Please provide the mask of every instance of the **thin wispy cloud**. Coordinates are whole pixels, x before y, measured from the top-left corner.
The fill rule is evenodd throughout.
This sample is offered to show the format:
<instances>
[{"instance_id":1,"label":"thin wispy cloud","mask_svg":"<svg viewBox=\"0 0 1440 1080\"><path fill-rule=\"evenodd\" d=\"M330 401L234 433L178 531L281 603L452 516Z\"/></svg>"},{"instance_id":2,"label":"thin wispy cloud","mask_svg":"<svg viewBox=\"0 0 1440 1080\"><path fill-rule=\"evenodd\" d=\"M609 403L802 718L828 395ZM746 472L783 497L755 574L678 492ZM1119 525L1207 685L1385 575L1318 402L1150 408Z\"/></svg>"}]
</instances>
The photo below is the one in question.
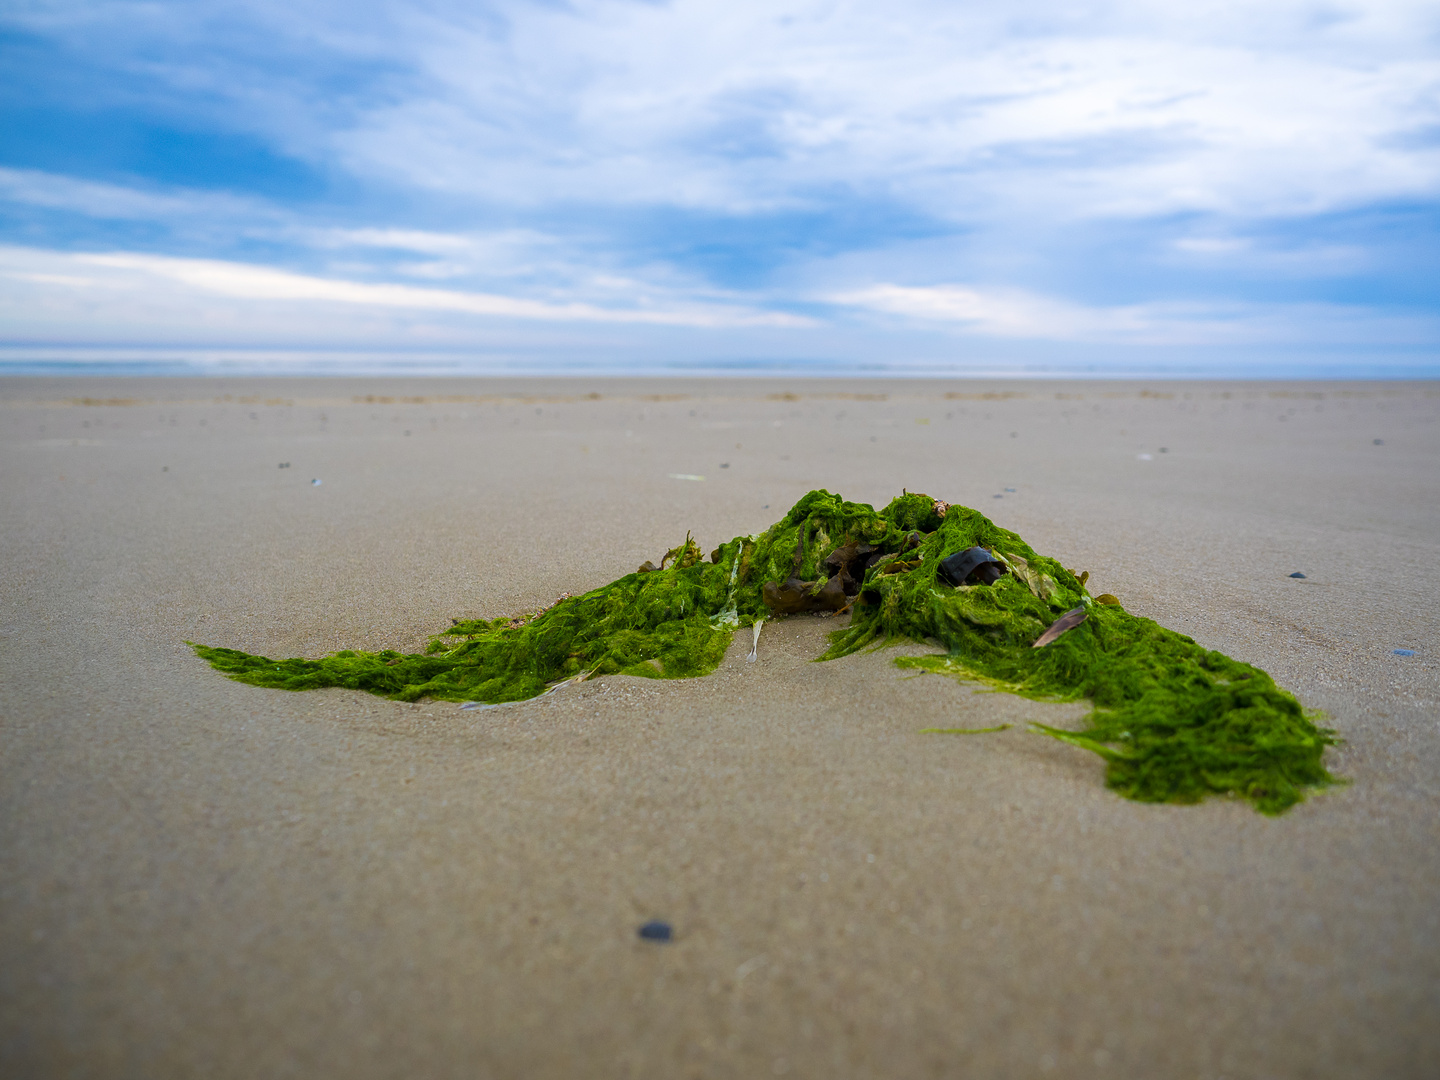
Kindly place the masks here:
<instances>
[{"instance_id":1,"label":"thin wispy cloud","mask_svg":"<svg viewBox=\"0 0 1440 1080\"><path fill-rule=\"evenodd\" d=\"M436 311L507 319L714 328L741 327L803 327L813 321L785 313L750 310L737 306L700 305L675 302L663 306L640 305L604 307L585 303L548 303L492 294L318 277L240 263L127 253L83 253L60 255L16 249L0 249L0 274L15 280L82 292L72 297L75 310L87 303L96 290L134 292L153 291L157 284L240 302L279 302L295 305L313 302L417 312Z\"/></svg>"},{"instance_id":2,"label":"thin wispy cloud","mask_svg":"<svg viewBox=\"0 0 1440 1080\"><path fill-rule=\"evenodd\" d=\"M279 222L287 217L284 211L256 200L221 192L149 189L128 185L86 180L30 169L0 168L0 199L11 206L61 212L98 220L139 220L174 226L197 220L255 224L260 221Z\"/></svg>"},{"instance_id":3,"label":"thin wispy cloud","mask_svg":"<svg viewBox=\"0 0 1440 1080\"><path fill-rule=\"evenodd\" d=\"M12 64L0 158L0 229L12 283L24 279L28 306L4 332L16 340L136 338L137 317L77 303L75 280L146 281L166 294L165 319L190 302L205 308L218 346L246 319L212 314L227 305L276 305L275 341L300 331L307 304L321 336L336 305L375 312L381 340L412 340L417 320L444 317L444 340L481 345L526 323L687 330L713 355L756 349L810 355L858 333L867 342L1032 342L1035 357L1098 341L1148 348L1161 369L1169 348L1298 347L1319 339L1434 354L1440 347L1440 17L1433 4L1394 0L1347 8L1306 2L1035 4L1019 12L984 4L811 2L356 3L52 2L16 6L0 19Z\"/></svg>"},{"instance_id":4,"label":"thin wispy cloud","mask_svg":"<svg viewBox=\"0 0 1440 1080\"><path fill-rule=\"evenodd\" d=\"M1349 306L1317 304L1273 304L1169 302L1106 307L1085 305L1013 289L991 289L952 285L912 287L884 284L827 297L831 303L924 322L959 326L984 336L1012 339L1164 346L1324 343L1422 345L1433 340L1440 331L1440 319L1432 315L1382 316Z\"/></svg>"}]
</instances>

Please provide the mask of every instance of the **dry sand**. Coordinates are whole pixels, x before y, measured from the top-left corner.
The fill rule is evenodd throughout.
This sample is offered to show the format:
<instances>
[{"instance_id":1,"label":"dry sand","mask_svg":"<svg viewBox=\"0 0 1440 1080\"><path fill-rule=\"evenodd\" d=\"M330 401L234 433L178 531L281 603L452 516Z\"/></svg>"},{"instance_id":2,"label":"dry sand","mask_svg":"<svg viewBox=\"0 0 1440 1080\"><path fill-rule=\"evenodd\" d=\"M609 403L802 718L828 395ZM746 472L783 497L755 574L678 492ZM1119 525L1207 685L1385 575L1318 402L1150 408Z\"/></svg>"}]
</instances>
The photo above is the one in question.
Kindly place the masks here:
<instances>
[{"instance_id":1,"label":"dry sand","mask_svg":"<svg viewBox=\"0 0 1440 1080\"><path fill-rule=\"evenodd\" d=\"M1440 389L1434 384L958 383L5 379L0 385L4 581L0 581L0 1074L10 1077L1356 1077L1440 1075L1440 726L1436 639L1440 590ZM1078 723L1079 707L1043 706L896 669L888 652L812 664L834 622L806 617L767 626L753 665L745 630L713 677L672 683L609 677L518 706L476 712L333 691L294 695L231 683L190 654L185 639L289 657L352 647L416 648L453 616L510 614L610 580L694 532L704 545L764 528L813 486L880 504L905 487L980 508L1141 613L1272 672L1342 733L1330 766L1354 782L1273 820L1227 800L1191 807L1135 805L1106 790L1098 758L1024 730L1025 719ZM642 943L635 928L653 916L674 923L673 944ZM955 737L918 729L1006 722L1003 734Z\"/></svg>"}]
</instances>

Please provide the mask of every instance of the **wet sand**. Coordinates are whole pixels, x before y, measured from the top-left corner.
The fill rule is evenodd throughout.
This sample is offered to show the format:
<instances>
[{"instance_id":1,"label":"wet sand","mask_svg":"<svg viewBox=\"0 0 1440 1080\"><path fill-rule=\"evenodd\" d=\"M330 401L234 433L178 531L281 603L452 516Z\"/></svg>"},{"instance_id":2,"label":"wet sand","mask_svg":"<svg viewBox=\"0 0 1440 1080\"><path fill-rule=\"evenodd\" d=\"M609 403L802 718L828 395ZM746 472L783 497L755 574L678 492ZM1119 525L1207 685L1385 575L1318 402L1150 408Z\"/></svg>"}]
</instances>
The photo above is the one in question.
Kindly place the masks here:
<instances>
[{"instance_id":1,"label":"wet sand","mask_svg":"<svg viewBox=\"0 0 1440 1080\"><path fill-rule=\"evenodd\" d=\"M88 380L0 379L0 644L0 1075L44 1077L1427 1077L1440 1073L1440 423L1440 385L1415 384L453 380ZM835 621L803 617L766 625L754 665L743 630L718 673L697 681L602 678L527 704L479 712L332 690L294 695L232 683L192 656L186 639L285 657L352 647L416 649L454 617L512 614L609 581L694 533L703 546L764 528L814 486L880 505L905 488L979 508L1142 614L1270 671L1345 738L1327 762L1352 782L1273 820L1228 800L1189 807L1135 805L1107 791L1097 757L1025 730L1026 720L1077 725L1083 708L1041 705L894 668L893 650L815 664ZM975 737L922 734L919 729L1009 723L1009 731ZM675 926L671 944L641 942L635 928L654 917Z\"/></svg>"}]
</instances>

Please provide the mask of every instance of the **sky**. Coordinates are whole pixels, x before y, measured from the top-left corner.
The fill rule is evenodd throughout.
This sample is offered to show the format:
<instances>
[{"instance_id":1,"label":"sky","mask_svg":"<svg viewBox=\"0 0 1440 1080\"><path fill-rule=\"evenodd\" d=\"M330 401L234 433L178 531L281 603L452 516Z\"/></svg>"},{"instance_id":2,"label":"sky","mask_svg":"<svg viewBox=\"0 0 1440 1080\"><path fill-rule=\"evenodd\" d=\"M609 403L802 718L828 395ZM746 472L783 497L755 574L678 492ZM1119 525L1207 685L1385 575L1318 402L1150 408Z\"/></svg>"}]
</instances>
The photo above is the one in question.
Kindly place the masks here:
<instances>
[{"instance_id":1,"label":"sky","mask_svg":"<svg viewBox=\"0 0 1440 1080\"><path fill-rule=\"evenodd\" d=\"M697 0L536 2L323 0L9 0L0 17L0 368L175 364L204 370L1032 374L1440 376L1440 7L1433 0L1026 3Z\"/></svg>"}]
</instances>

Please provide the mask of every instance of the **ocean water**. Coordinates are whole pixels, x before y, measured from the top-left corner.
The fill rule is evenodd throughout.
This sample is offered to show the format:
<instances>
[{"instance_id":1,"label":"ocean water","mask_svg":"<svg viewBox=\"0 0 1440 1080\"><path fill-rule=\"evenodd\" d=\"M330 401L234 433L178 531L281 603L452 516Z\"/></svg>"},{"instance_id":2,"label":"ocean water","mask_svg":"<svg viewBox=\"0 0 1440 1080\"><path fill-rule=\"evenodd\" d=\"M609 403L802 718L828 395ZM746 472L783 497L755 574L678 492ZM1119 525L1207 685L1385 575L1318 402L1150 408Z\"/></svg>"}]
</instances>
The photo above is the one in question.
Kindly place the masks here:
<instances>
[{"instance_id":1,"label":"ocean water","mask_svg":"<svg viewBox=\"0 0 1440 1080\"><path fill-rule=\"evenodd\" d=\"M0 345L0 376L209 377L282 376L326 377L401 376L761 377L1016 378L1440 379L1440 354L1389 352L1376 356L1294 354L1215 356L1172 355L1156 349L1144 355L1098 356L1088 349L1072 358L1050 355L1041 360L999 356L970 356L953 359L895 356L871 359L839 356L731 356L693 357L588 355L574 358L518 352L507 353L206 348Z\"/></svg>"}]
</instances>

